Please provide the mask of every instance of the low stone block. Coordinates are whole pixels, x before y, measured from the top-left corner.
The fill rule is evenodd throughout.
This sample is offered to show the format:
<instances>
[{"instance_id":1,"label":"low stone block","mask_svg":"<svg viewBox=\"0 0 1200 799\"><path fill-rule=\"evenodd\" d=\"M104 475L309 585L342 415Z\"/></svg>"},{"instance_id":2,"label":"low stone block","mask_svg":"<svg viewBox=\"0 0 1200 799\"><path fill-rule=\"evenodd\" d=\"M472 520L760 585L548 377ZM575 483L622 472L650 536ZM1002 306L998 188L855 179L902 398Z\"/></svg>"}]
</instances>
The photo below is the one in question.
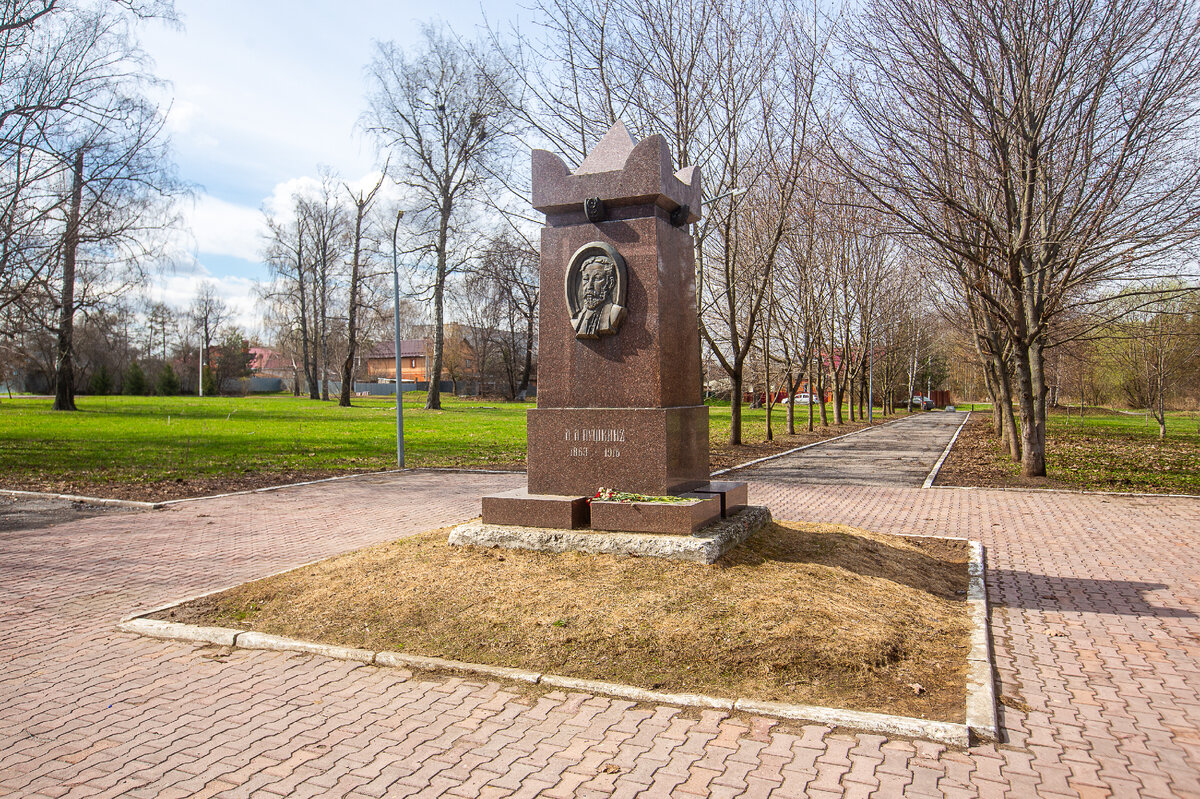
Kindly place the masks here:
<instances>
[{"instance_id":1,"label":"low stone block","mask_svg":"<svg viewBox=\"0 0 1200 799\"><path fill-rule=\"evenodd\" d=\"M721 518L727 518L735 514L748 505L748 484L744 482L724 481L711 481L705 485L694 489L691 493L702 495L713 495L719 497L721 504Z\"/></svg>"},{"instance_id":2,"label":"low stone block","mask_svg":"<svg viewBox=\"0 0 1200 799\"><path fill-rule=\"evenodd\" d=\"M589 509L587 498L582 496L571 496L530 494L525 487L498 494L485 496L482 500L482 516L485 523L492 524L567 529L587 528L589 521Z\"/></svg>"},{"instance_id":3,"label":"low stone block","mask_svg":"<svg viewBox=\"0 0 1200 799\"><path fill-rule=\"evenodd\" d=\"M595 530L664 534L671 535L690 535L721 516L720 500L712 495L685 494L687 502L623 502L592 500L591 505L591 527Z\"/></svg>"}]
</instances>

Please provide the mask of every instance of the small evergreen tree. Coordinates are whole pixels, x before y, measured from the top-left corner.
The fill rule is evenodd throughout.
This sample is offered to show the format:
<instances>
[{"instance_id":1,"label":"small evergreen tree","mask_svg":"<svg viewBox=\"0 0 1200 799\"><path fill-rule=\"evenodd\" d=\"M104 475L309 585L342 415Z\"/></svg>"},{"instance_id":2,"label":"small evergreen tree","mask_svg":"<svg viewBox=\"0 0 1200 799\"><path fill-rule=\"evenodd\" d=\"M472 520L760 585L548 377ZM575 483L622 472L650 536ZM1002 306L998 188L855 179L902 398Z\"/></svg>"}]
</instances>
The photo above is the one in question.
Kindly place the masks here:
<instances>
[{"instance_id":1,"label":"small evergreen tree","mask_svg":"<svg viewBox=\"0 0 1200 799\"><path fill-rule=\"evenodd\" d=\"M92 375L89 382L88 393L95 395L107 395L112 393L113 389L113 382L112 377L106 366L102 364Z\"/></svg>"},{"instance_id":2,"label":"small evergreen tree","mask_svg":"<svg viewBox=\"0 0 1200 799\"><path fill-rule=\"evenodd\" d=\"M206 366L203 375L203 392L205 396L214 396L218 394L218 384L213 370L208 366Z\"/></svg>"},{"instance_id":3,"label":"small evergreen tree","mask_svg":"<svg viewBox=\"0 0 1200 799\"><path fill-rule=\"evenodd\" d=\"M124 393L128 395L138 396L148 394L150 387L147 379L143 371L138 363L134 360L131 364L124 378Z\"/></svg>"},{"instance_id":4,"label":"small evergreen tree","mask_svg":"<svg viewBox=\"0 0 1200 799\"><path fill-rule=\"evenodd\" d=\"M162 396L174 396L180 394L181 388L179 379L171 365L169 363L163 367L159 374L156 386L157 393Z\"/></svg>"}]
</instances>

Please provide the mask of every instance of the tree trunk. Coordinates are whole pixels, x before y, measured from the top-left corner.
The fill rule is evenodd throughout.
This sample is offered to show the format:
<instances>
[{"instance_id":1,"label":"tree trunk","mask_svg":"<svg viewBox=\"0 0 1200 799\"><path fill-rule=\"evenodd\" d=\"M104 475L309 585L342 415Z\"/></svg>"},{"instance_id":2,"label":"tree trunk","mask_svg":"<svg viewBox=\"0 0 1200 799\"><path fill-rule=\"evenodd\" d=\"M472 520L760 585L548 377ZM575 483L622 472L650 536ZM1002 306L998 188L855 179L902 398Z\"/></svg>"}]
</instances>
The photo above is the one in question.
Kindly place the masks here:
<instances>
[{"instance_id":1,"label":"tree trunk","mask_svg":"<svg viewBox=\"0 0 1200 799\"><path fill-rule=\"evenodd\" d=\"M817 378L819 402L820 402L820 413L821 423L824 428L829 426L828 412L825 399L826 381L826 371L822 368L818 370Z\"/></svg>"},{"instance_id":2,"label":"tree trunk","mask_svg":"<svg viewBox=\"0 0 1200 799\"><path fill-rule=\"evenodd\" d=\"M846 386L848 405L848 419L852 424L856 419L856 409L855 405L857 400L856 395L856 382L852 373L848 369L846 381Z\"/></svg>"},{"instance_id":3,"label":"tree trunk","mask_svg":"<svg viewBox=\"0 0 1200 799\"><path fill-rule=\"evenodd\" d=\"M80 212L82 198L83 164L84 153L81 147L76 151L73 166L71 200L64 238L62 291L57 346L54 410L76 411L73 360L73 327L75 274L77 251L79 240Z\"/></svg>"},{"instance_id":4,"label":"tree trunk","mask_svg":"<svg viewBox=\"0 0 1200 799\"><path fill-rule=\"evenodd\" d=\"M1159 427L1159 436L1160 440L1165 440L1165 432L1166 428L1165 421L1164 395L1165 391L1163 386L1161 372L1159 378L1159 387L1157 401L1158 410L1157 419Z\"/></svg>"},{"instance_id":5,"label":"tree trunk","mask_svg":"<svg viewBox=\"0 0 1200 799\"><path fill-rule=\"evenodd\" d=\"M338 406L350 408L353 385L354 362L356 351L358 295L363 214L363 206L359 204L356 215L350 279L347 336L348 340L347 353L342 370L342 382Z\"/></svg>"},{"instance_id":6,"label":"tree trunk","mask_svg":"<svg viewBox=\"0 0 1200 799\"><path fill-rule=\"evenodd\" d=\"M535 319L535 315L531 312L527 317L525 351L525 357L521 381L518 395L522 398L526 397L529 386L532 370L533 339Z\"/></svg>"},{"instance_id":7,"label":"tree trunk","mask_svg":"<svg viewBox=\"0 0 1200 799\"><path fill-rule=\"evenodd\" d=\"M996 378L994 377L995 367L990 357L984 363L984 369L985 387L992 404L992 421L993 435L997 438L1002 438L1004 434L1004 424Z\"/></svg>"},{"instance_id":8,"label":"tree trunk","mask_svg":"<svg viewBox=\"0 0 1200 799\"><path fill-rule=\"evenodd\" d=\"M993 369L996 374L996 398L994 407L999 409L1001 421L1002 433L1008 446L1010 457L1015 462L1022 462L1022 447L1013 410L1012 391L1007 360L1002 354L998 353L992 356L994 360Z\"/></svg>"},{"instance_id":9,"label":"tree trunk","mask_svg":"<svg viewBox=\"0 0 1200 799\"><path fill-rule=\"evenodd\" d=\"M448 206L444 205L441 212L436 252L437 263L433 298L434 304L434 335L432 368L428 377L429 381L425 409L441 410L440 383L443 364L444 344L443 318L444 314L444 291L446 279L448 230L450 213Z\"/></svg>"},{"instance_id":10,"label":"tree trunk","mask_svg":"<svg viewBox=\"0 0 1200 799\"><path fill-rule=\"evenodd\" d=\"M733 445L740 445L742 441L741 430L743 378L741 365L739 362L730 376L731 382L731 421L729 443Z\"/></svg>"},{"instance_id":11,"label":"tree trunk","mask_svg":"<svg viewBox=\"0 0 1200 799\"><path fill-rule=\"evenodd\" d=\"M1039 431L1044 437L1044 428L1039 429L1036 392L1043 388L1040 382L1035 382L1032 348L1024 346L1017 346L1014 353L1019 391L1019 402L1021 411L1022 477L1045 477L1045 465L1044 438L1039 438Z\"/></svg>"},{"instance_id":12,"label":"tree trunk","mask_svg":"<svg viewBox=\"0 0 1200 799\"><path fill-rule=\"evenodd\" d=\"M786 378L788 390L787 419L787 431L789 435L795 435L795 417L794 410L797 388L795 375L792 369L788 369Z\"/></svg>"},{"instance_id":13,"label":"tree trunk","mask_svg":"<svg viewBox=\"0 0 1200 799\"><path fill-rule=\"evenodd\" d=\"M842 409L843 391L843 384L842 377L839 372L835 372L833 376L833 385L832 383L833 398L834 424L841 426L844 422L844 418Z\"/></svg>"},{"instance_id":14,"label":"tree trunk","mask_svg":"<svg viewBox=\"0 0 1200 799\"><path fill-rule=\"evenodd\" d=\"M328 328L327 305L328 275L324 274L321 280L320 317L319 321L320 339L320 369L321 401L329 401L329 382L328 369L329 365L328 352Z\"/></svg>"}]
</instances>

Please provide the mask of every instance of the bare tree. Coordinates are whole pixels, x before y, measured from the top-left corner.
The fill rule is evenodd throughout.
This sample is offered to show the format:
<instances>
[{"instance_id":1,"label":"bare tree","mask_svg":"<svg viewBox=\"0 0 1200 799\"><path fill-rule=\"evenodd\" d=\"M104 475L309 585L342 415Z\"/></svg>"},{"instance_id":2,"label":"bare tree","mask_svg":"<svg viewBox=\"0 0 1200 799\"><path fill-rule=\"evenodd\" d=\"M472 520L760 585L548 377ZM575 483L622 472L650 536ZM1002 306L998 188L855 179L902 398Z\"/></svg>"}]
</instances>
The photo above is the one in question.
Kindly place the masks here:
<instances>
[{"instance_id":1,"label":"bare tree","mask_svg":"<svg viewBox=\"0 0 1200 799\"><path fill-rule=\"evenodd\" d=\"M477 272L491 282L503 316L508 321L503 350L506 363L510 365L510 397L524 400L531 381L536 337L537 312L540 296L538 255L531 242L511 234L502 234L489 241L481 253Z\"/></svg>"},{"instance_id":2,"label":"bare tree","mask_svg":"<svg viewBox=\"0 0 1200 799\"><path fill-rule=\"evenodd\" d=\"M301 213L300 198L293 198L294 208L289 217L266 215L268 235L264 250L264 258L274 278L273 282L264 288L265 298L272 303L273 312L268 318L275 326L277 339L299 340L299 351L291 354L300 356L310 399L320 399L317 360L318 348L313 345L313 334L317 328L314 312L315 296L311 259L309 255L306 217ZM294 389L299 393L299 379Z\"/></svg>"},{"instance_id":3,"label":"bare tree","mask_svg":"<svg viewBox=\"0 0 1200 799\"><path fill-rule=\"evenodd\" d=\"M845 40L856 65L844 87L852 116L846 138L852 172L899 225L951 255L993 275L1004 293L979 290L976 294L1000 322L1011 346L1021 417L1023 475L1045 475L1045 349L1055 338L1055 326L1066 314L1103 315L1102 299L1115 287L1174 270L1200 236L1200 177L1192 134L1200 96L1200 30L1194 5L1186 0L1049 0L1035 4L1012 0L964 8L952 0L871 0Z\"/></svg>"},{"instance_id":4,"label":"bare tree","mask_svg":"<svg viewBox=\"0 0 1200 799\"><path fill-rule=\"evenodd\" d=\"M470 211L489 180L491 166L504 145L512 120L511 104L506 94L504 73L481 48L462 42L445 28L423 26L421 47L410 55L391 42L378 43L370 68L368 109L361 122L391 159L395 179L410 192L416 207L404 216L416 226L412 231L417 255L433 260L428 288L433 306L433 348L426 408L440 408L440 383L443 363L445 294L448 277L466 262L466 247L452 239L470 228Z\"/></svg>"},{"instance_id":5,"label":"bare tree","mask_svg":"<svg viewBox=\"0 0 1200 799\"><path fill-rule=\"evenodd\" d=\"M347 352L343 365L339 405L349 408L354 376L354 362L358 339L358 317L364 272L362 260L365 256L364 243L370 214L376 195L383 183L385 175L381 174L374 186L368 191L353 192L349 187L343 184L354 208L354 217L351 250L351 269L348 280L348 297Z\"/></svg>"},{"instance_id":6,"label":"bare tree","mask_svg":"<svg viewBox=\"0 0 1200 799\"><path fill-rule=\"evenodd\" d=\"M192 303L189 311L190 319L199 337L199 383L198 394L203 397L204 389L204 365L217 332L229 317L229 307L217 296L214 282L206 280L200 283L196 296Z\"/></svg>"},{"instance_id":7,"label":"bare tree","mask_svg":"<svg viewBox=\"0 0 1200 799\"><path fill-rule=\"evenodd\" d=\"M307 249L311 281L313 321L313 351L319 364L317 378L320 388L320 400L329 401L329 394L331 305L335 302L334 294L347 247L349 237L347 210L337 196L336 178L329 170L321 169L319 186L313 196L299 197L296 211L302 219L301 226L308 236Z\"/></svg>"},{"instance_id":8,"label":"bare tree","mask_svg":"<svg viewBox=\"0 0 1200 799\"><path fill-rule=\"evenodd\" d=\"M1123 384L1128 397L1141 407L1145 407L1158 424L1160 440L1166 437L1166 407L1188 367L1200 352L1200 330L1196 329L1194 296L1181 294L1176 287L1164 287L1161 294L1153 304L1135 309L1123 315L1119 327L1120 338L1115 349L1118 362L1126 373Z\"/></svg>"}]
</instances>

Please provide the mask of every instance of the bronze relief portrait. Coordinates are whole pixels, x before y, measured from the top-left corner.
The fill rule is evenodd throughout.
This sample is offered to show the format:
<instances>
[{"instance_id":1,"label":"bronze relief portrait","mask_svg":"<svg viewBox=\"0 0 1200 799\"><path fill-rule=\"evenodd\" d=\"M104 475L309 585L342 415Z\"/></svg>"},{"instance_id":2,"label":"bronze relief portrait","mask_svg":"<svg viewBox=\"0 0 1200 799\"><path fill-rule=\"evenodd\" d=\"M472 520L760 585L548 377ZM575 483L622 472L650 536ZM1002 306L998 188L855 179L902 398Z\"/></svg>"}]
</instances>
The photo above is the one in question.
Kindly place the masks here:
<instances>
[{"instance_id":1,"label":"bronze relief portrait","mask_svg":"<svg viewBox=\"0 0 1200 799\"><path fill-rule=\"evenodd\" d=\"M604 242L592 242L581 247L572 257L567 270L565 281L566 296L571 317L571 323L578 339L593 339L617 333L627 313L625 306L626 280L626 265L621 255L610 245Z\"/></svg>"}]
</instances>

